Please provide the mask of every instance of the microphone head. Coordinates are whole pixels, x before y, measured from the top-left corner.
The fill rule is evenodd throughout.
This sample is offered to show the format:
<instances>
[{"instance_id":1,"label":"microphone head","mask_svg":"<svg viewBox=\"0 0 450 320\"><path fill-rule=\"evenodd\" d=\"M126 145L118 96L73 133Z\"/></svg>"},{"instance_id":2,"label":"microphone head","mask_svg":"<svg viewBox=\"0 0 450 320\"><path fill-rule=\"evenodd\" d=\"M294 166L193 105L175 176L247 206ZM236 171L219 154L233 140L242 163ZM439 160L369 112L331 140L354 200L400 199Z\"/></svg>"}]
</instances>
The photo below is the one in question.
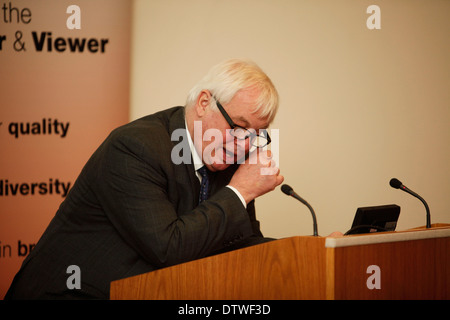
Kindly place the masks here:
<instances>
[{"instance_id":1,"label":"microphone head","mask_svg":"<svg viewBox=\"0 0 450 320\"><path fill-rule=\"evenodd\" d=\"M284 184L281 187L281 191L287 195L289 195L290 196L293 191L292 187L288 186L290 185Z\"/></svg>"},{"instance_id":2,"label":"microphone head","mask_svg":"<svg viewBox=\"0 0 450 320\"><path fill-rule=\"evenodd\" d=\"M390 186L394 188L398 189L402 186L402 182L395 178L392 178L390 181Z\"/></svg>"}]
</instances>

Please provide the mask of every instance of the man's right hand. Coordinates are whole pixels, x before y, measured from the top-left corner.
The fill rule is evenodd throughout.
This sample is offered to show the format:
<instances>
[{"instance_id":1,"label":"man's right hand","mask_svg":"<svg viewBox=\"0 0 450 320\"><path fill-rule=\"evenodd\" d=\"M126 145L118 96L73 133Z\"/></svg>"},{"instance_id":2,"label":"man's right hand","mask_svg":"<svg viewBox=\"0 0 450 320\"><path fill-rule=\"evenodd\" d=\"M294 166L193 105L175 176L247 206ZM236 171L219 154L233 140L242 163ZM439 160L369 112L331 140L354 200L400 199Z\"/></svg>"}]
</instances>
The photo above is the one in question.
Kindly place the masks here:
<instances>
[{"instance_id":1,"label":"man's right hand","mask_svg":"<svg viewBox=\"0 0 450 320\"><path fill-rule=\"evenodd\" d=\"M284 181L284 177L280 175L280 171L272 157L271 152L269 151L261 151L258 149L253 152L245 162L241 164L233 176L229 184L231 186L237 189L243 197L247 204L254 199L268 192L273 190Z\"/></svg>"}]
</instances>

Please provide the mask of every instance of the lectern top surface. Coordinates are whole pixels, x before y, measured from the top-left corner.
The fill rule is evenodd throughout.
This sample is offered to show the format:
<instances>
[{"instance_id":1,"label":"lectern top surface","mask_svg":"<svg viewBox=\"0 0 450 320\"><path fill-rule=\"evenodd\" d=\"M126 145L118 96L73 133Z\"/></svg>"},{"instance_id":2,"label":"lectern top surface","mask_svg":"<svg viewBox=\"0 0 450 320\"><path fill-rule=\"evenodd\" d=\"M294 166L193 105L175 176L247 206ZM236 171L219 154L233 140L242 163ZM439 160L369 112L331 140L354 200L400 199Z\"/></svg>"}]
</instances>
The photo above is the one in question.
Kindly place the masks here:
<instances>
[{"instance_id":1,"label":"lectern top surface","mask_svg":"<svg viewBox=\"0 0 450 320\"><path fill-rule=\"evenodd\" d=\"M332 248L353 246L362 245L382 243L428 239L437 238L450 237L450 230L449 226L444 228L437 228L418 230L412 230L397 232L374 233L370 234L339 237L330 237L326 238L325 245L326 248Z\"/></svg>"}]
</instances>

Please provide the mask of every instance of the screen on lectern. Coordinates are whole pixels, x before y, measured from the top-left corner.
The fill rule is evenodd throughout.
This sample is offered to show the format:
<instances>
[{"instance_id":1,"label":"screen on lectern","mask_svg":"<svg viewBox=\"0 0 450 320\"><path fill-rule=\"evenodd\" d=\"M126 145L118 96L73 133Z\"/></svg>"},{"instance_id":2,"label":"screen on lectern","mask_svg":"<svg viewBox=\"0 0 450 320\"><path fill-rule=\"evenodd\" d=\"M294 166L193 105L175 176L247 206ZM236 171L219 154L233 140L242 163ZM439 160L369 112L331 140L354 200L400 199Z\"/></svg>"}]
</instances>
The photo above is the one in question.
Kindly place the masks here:
<instances>
[{"instance_id":1,"label":"screen on lectern","mask_svg":"<svg viewBox=\"0 0 450 320\"><path fill-rule=\"evenodd\" d=\"M396 227L400 212L400 206L393 204L385 205L365 207L361 207L357 209L353 222L352 226L350 230L346 232L346 235L351 234L360 234L377 232L394 231Z\"/></svg>"}]
</instances>

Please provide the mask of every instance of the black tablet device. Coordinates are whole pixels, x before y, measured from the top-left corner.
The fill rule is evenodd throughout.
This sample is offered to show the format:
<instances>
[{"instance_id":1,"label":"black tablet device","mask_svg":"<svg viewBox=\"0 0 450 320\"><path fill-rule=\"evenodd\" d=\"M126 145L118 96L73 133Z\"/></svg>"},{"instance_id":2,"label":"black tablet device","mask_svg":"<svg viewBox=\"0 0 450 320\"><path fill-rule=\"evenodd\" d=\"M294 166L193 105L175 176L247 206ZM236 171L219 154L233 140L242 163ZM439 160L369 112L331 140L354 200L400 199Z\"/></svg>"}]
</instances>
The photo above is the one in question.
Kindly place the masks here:
<instances>
[{"instance_id":1,"label":"black tablet device","mask_svg":"<svg viewBox=\"0 0 450 320\"><path fill-rule=\"evenodd\" d=\"M400 206L393 204L389 205L385 205L366 207L362 207L357 209L353 222L352 226L350 230L346 232L346 235L351 234L358 234L389 231L394 231L396 227L400 212Z\"/></svg>"}]
</instances>

